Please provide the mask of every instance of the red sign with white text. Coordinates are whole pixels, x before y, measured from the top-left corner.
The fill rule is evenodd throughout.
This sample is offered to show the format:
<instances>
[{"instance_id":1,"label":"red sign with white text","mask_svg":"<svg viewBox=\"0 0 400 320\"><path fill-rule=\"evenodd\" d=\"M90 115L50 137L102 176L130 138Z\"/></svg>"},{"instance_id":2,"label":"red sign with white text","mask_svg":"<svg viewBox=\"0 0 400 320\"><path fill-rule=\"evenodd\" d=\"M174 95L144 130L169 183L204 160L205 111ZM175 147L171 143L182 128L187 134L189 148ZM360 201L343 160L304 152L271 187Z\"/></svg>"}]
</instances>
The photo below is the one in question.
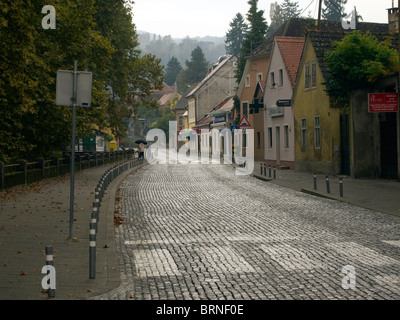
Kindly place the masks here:
<instances>
[{"instance_id":1,"label":"red sign with white text","mask_svg":"<svg viewBox=\"0 0 400 320\"><path fill-rule=\"evenodd\" d=\"M369 94L369 112L398 112L399 108L398 98L398 94L396 93L372 93L374 94Z\"/></svg>"}]
</instances>

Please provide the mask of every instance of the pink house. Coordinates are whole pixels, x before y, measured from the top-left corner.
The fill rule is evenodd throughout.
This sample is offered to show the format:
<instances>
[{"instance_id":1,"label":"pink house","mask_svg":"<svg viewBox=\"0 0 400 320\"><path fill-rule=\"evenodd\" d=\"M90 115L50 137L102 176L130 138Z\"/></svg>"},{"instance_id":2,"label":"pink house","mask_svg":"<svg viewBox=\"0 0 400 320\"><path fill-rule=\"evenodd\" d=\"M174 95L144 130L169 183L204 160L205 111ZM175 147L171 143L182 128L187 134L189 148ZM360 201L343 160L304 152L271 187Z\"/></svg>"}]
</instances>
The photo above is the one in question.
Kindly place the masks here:
<instances>
[{"instance_id":1,"label":"pink house","mask_svg":"<svg viewBox=\"0 0 400 320\"><path fill-rule=\"evenodd\" d=\"M266 165L270 165L279 169L294 169L295 152L294 129L294 114L292 105L281 107L277 106L277 101L282 100L291 100L296 83L296 79L305 41L305 38L293 37L275 37L268 71L264 93L264 129L265 153L264 157Z\"/></svg>"}]
</instances>

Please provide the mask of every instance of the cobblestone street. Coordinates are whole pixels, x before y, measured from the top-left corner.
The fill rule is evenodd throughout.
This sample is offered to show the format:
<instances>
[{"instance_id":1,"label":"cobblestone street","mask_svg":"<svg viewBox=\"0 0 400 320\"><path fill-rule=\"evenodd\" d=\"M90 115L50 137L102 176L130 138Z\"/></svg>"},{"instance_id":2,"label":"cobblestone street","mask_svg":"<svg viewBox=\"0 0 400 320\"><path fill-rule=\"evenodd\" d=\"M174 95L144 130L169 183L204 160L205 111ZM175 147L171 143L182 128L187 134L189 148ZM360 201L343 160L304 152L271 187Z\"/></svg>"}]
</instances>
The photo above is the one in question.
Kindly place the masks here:
<instances>
[{"instance_id":1,"label":"cobblestone street","mask_svg":"<svg viewBox=\"0 0 400 320\"><path fill-rule=\"evenodd\" d=\"M120 186L118 207L124 220L116 231L117 245L121 274L121 286L94 299L173 300L226 299L230 300L305 299L400 299L400 218L331 200L319 198L258 180L250 176L236 176L234 167L227 165L149 165L136 174L128 176ZM348 274L341 269L346 268L355 272Z\"/></svg>"}]
</instances>

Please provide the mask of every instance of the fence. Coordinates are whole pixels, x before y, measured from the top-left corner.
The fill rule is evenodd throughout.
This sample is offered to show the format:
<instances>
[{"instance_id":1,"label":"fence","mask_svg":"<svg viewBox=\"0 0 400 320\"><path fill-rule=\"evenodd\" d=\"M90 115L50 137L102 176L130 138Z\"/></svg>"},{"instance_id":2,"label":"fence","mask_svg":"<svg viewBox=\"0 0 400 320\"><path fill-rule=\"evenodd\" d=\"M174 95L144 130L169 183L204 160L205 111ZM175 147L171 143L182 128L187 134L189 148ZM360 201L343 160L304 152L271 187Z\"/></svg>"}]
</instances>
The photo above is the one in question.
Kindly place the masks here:
<instances>
[{"instance_id":1,"label":"fence","mask_svg":"<svg viewBox=\"0 0 400 320\"><path fill-rule=\"evenodd\" d=\"M70 155L68 154L61 158L54 157L47 160L40 158L33 162L29 162L25 160L19 160L14 164L10 164L6 165L2 162L0 162L0 190L2 190L19 185L25 185L45 179L61 176L70 172ZM132 149L127 149L123 151L107 152L81 153L76 153L75 158L75 172L80 171L94 167L101 166L109 164L126 159L130 159L134 158L135 151Z\"/></svg>"},{"instance_id":2,"label":"fence","mask_svg":"<svg viewBox=\"0 0 400 320\"><path fill-rule=\"evenodd\" d=\"M95 279L96 275L96 240L97 236L100 213L101 204L105 193L110 183L125 171L143 164L144 160L143 159L134 159L114 166L108 169L101 177L95 189L95 198L93 204L93 209L91 217L89 236L89 279Z\"/></svg>"}]
</instances>

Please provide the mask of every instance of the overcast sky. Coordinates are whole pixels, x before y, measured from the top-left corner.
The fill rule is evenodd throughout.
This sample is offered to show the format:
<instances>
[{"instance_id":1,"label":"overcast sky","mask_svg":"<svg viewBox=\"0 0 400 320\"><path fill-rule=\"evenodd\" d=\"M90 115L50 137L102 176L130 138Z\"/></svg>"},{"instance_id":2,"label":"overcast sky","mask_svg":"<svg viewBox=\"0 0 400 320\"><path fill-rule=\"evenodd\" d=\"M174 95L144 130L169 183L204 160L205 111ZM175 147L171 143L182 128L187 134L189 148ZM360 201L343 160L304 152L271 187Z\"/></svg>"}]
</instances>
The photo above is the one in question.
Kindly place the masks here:
<instances>
[{"instance_id":1,"label":"overcast sky","mask_svg":"<svg viewBox=\"0 0 400 320\"><path fill-rule=\"evenodd\" d=\"M203 36L225 36L226 32L230 29L229 25L238 12L245 16L249 9L248 0L147 0L136 0L133 9L134 16L133 21L136 25L137 29L164 36L169 35L175 38ZM392 0L347 0L346 13L349 13L356 6L358 12L363 18L363 22L369 22L388 23L388 18L386 9L392 7ZM318 18L318 0L298 0L300 11L306 10L302 15L306 17L310 14L313 18ZM269 14L270 4L276 1L280 4L283 0L259 0L258 4L258 8L265 11L265 18L270 22ZM398 0L394 0L395 7L397 7Z\"/></svg>"}]
</instances>

